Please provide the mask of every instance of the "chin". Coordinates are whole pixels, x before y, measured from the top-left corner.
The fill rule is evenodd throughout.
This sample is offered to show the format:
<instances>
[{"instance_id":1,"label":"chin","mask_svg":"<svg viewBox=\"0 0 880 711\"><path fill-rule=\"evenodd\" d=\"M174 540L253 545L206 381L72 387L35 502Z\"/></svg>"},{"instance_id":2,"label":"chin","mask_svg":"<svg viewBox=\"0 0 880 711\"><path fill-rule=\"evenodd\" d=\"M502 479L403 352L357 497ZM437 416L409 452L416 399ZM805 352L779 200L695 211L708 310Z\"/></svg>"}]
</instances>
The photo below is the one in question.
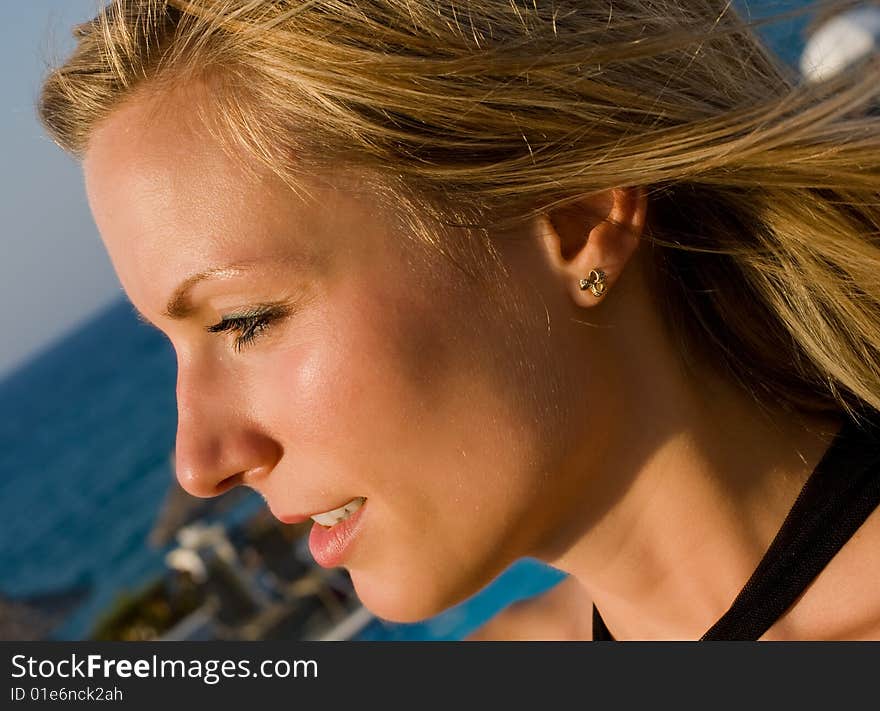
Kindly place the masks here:
<instances>
[{"instance_id":1,"label":"chin","mask_svg":"<svg viewBox=\"0 0 880 711\"><path fill-rule=\"evenodd\" d=\"M369 572L350 570L350 576L358 597L363 605L374 615L386 621L397 623L412 623L424 621L443 612L468 598L478 590L455 585L453 581L443 581L446 585L436 584L442 582L434 579L434 585L426 584L426 580L412 576L384 576Z\"/></svg>"}]
</instances>

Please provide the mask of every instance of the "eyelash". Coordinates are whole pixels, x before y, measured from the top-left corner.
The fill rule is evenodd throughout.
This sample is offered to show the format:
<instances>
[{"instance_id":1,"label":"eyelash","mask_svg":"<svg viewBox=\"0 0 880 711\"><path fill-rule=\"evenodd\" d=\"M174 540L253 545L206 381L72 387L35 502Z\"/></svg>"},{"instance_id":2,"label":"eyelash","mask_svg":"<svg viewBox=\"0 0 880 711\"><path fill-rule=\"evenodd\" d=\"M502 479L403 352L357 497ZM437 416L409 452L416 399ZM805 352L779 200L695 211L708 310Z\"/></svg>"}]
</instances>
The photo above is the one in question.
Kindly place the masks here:
<instances>
[{"instance_id":1,"label":"eyelash","mask_svg":"<svg viewBox=\"0 0 880 711\"><path fill-rule=\"evenodd\" d=\"M227 332L236 332L241 334L234 339L234 348L238 353L245 346L251 343L268 329L270 325L279 320L284 316L283 310L276 308L267 308L263 307L243 314L225 317L218 323L207 328L210 333Z\"/></svg>"}]
</instances>

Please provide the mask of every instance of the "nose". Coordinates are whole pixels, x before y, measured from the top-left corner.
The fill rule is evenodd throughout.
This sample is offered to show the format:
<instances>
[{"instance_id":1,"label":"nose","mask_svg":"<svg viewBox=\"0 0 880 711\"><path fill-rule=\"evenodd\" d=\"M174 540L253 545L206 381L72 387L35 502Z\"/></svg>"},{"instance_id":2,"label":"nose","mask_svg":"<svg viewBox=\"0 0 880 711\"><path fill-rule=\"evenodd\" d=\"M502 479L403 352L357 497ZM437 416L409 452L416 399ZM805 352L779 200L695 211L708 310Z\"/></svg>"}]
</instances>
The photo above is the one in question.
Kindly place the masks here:
<instances>
[{"instance_id":1,"label":"nose","mask_svg":"<svg viewBox=\"0 0 880 711\"><path fill-rule=\"evenodd\" d=\"M204 498L216 496L238 485L244 484L258 490L259 484L275 467L281 456L281 445L246 413L254 411L254 407L245 407L232 377L227 376L222 383L191 367L179 363L177 386L178 422L175 449L175 474L183 489L194 496Z\"/></svg>"}]
</instances>

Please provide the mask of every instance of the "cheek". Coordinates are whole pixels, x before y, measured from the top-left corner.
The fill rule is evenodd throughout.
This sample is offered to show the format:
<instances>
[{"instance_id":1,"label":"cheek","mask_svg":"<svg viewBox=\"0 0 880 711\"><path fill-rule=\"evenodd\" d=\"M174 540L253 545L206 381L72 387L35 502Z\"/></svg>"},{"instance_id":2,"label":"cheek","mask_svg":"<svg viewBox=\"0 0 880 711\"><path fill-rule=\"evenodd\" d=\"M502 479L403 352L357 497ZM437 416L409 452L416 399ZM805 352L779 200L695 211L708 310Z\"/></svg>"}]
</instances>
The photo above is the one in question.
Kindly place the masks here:
<instances>
[{"instance_id":1,"label":"cheek","mask_svg":"<svg viewBox=\"0 0 880 711\"><path fill-rule=\"evenodd\" d=\"M290 464L285 470L296 483L285 484L289 493L314 501L360 494L371 499L373 525L351 570L361 585L359 591L390 618L409 608L414 620L432 614L474 592L531 546L528 522L545 480L555 446L546 429L548 423L522 395L535 385L511 363L522 360L497 344L505 342L503 326L480 314L473 301L438 287L427 289L388 278L383 288L353 280L314 306L308 317L290 325L290 334L276 351L262 383ZM418 600L411 595L417 589L424 592Z\"/></svg>"},{"instance_id":2,"label":"cheek","mask_svg":"<svg viewBox=\"0 0 880 711\"><path fill-rule=\"evenodd\" d=\"M543 458L554 447L547 431L548 420L535 411L531 378L511 365L522 360L497 345L506 338L497 325L473 308L474 302L438 285L424 289L425 280L411 285L400 279L348 281L288 326L290 335L272 353L272 365L260 374L262 394L271 405L276 432L290 458L289 471L300 478L295 488L305 496L325 491L340 495L381 495L384 504L420 521L476 514L488 522L524 500L533 500L535 480L546 468Z\"/></svg>"},{"instance_id":3,"label":"cheek","mask_svg":"<svg viewBox=\"0 0 880 711\"><path fill-rule=\"evenodd\" d=\"M274 350L259 377L266 402L270 402L277 431L295 466L305 457L325 475L322 489L335 483L357 488L355 481L377 476L367 469L387 470L388 459L416 437L430 433L429 417L448 373L456 367L450 361L449 345L430 313L419 309L410 298L364 286L360 292L354 287L338 290L287 326L289 333ZM358 472L350 471L356 463ZM391 452L386 445L395 445Z\"/></svg>"}]
</instances>

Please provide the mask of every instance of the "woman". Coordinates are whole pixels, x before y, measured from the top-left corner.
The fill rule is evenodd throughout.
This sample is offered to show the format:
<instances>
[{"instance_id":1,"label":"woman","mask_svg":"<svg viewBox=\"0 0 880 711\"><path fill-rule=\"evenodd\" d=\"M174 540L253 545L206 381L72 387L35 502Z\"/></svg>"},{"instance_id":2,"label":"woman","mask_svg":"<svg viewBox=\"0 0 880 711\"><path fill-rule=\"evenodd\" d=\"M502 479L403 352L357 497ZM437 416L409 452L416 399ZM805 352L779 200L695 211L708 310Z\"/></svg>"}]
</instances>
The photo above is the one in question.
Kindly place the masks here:
<instances>
[{"instance_id":1,"label":"woman","mask_svg":"<svg viewBox=\"0 0 880 711\"><path fill-rule=\"evenodd\" d=\"M731 607L786 520L820 528L819 546L797 549L793 559L814 573L772 619L754 607L786 597L775 588L746 605L745 618L763 620L766 629L723 633L765 639L880 638L880 519L874 494L880 436L871 424L880 409L880 269L877 119L862 115L878 88L865 76L801 88L724 0L520 3L515 1L341 0L317 3L240 0L119 0L77 31L78 49L44 84L39 113L56 142L82 159L90 206L121 283L136 309L170 338L178 356L177 476L190 494L212 497L241 484L257 490L282 522L316 519L309 544L320 565L347 567L363 604L380 617L404 622L427 618L476 592L518 557L534 556L571 574L565 586L567 636L660 639L698 639Z\"/></svg>"}]
</instances>

